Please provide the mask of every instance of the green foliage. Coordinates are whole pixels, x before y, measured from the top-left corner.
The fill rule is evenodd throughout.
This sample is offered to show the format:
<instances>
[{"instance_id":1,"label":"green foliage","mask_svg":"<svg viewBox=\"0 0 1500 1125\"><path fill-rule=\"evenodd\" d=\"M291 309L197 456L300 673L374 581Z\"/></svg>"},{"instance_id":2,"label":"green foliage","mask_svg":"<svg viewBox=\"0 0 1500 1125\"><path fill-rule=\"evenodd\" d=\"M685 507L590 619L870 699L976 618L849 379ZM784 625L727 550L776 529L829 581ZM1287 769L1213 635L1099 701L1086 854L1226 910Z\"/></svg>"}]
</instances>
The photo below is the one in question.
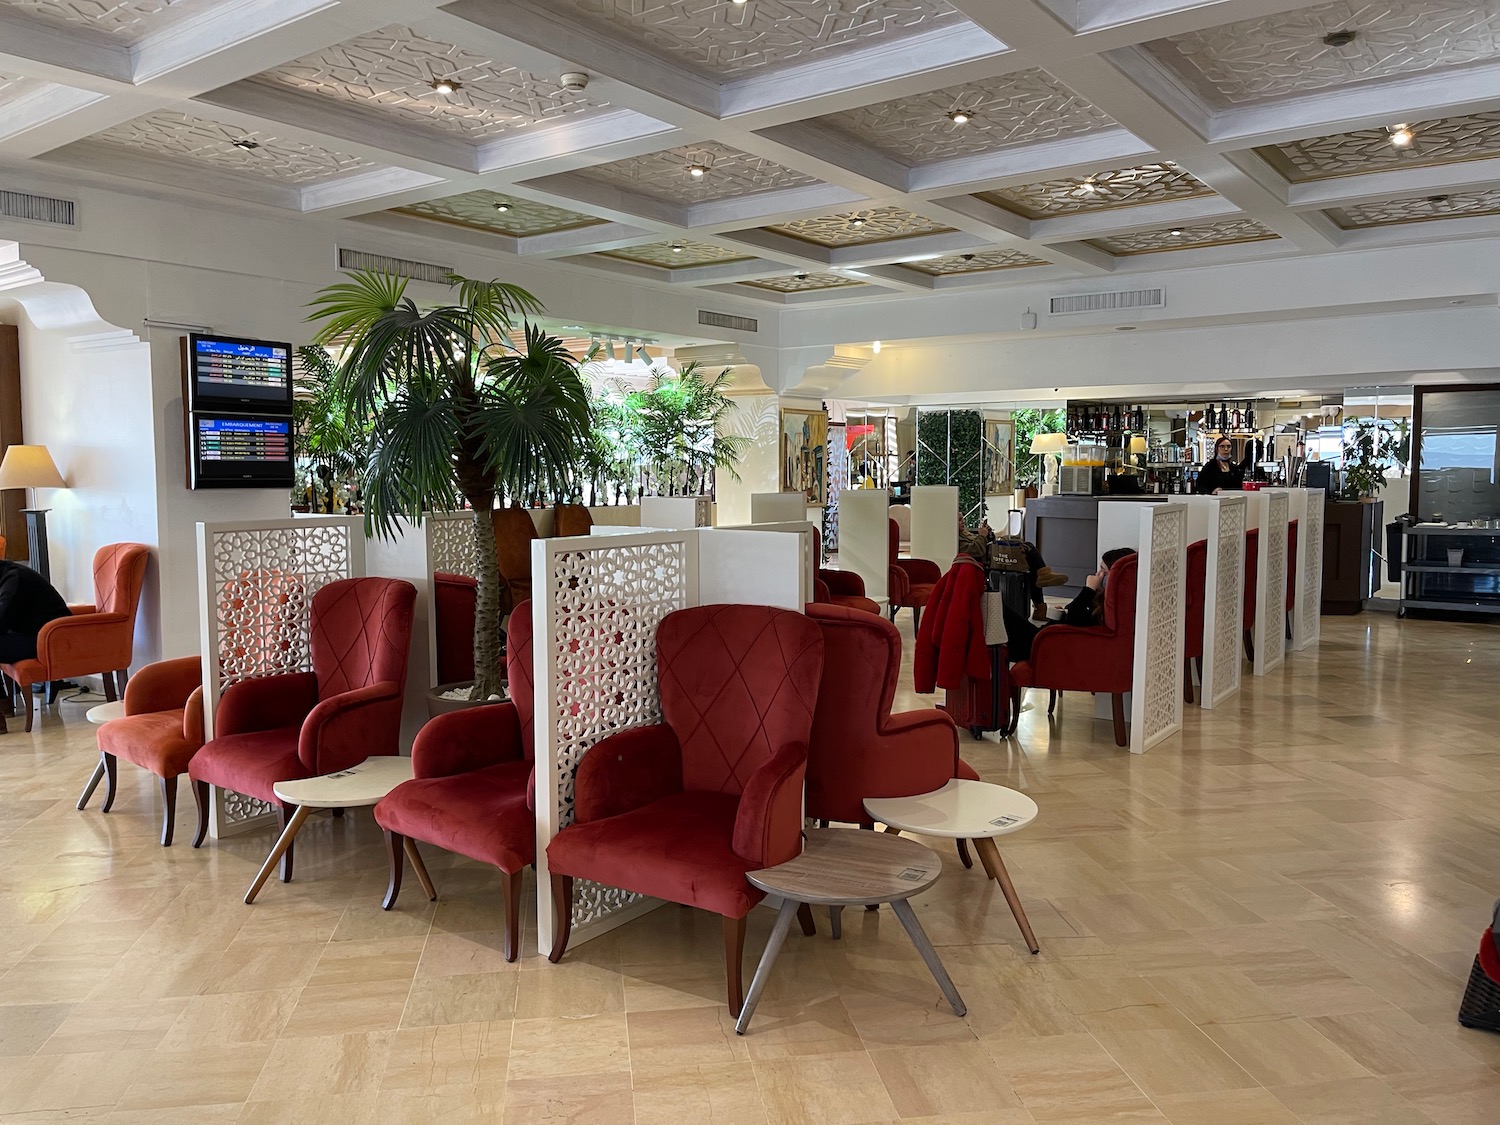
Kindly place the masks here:
<instances>
[{"instance_id":1,"label":"green foliage","mask_svg":"<svg viewBox=\"0 0 1500 1125\"><path fill-rule=\"evenodd\" d=\"M1347 419L1344 424L1343 441L1343 469L1344 495L1350 499L1376 495L1385 479L1386 471L1398 463L1401 442L1397 430L1388 424L1382 424L1373 419Z\"/></svg>"},{"instance_id":2,"label":"green foliage","mask_svg":"<svg viewBox=\"0 0 1500 1125\"><path fill-rule=\"evenodd\" d=\"M917 422L917 484L957 485L959 492L959 512L965 523L975 527L984 520L983 474L983 425L981 413L973 409L946 411L919 411Z\"/></svg>"},{"instance_id":3,"label":"green foliage","mask_svg":"<svg viewBox=\"0 0 1500 1125\"><path fill-rule=\"evenodd\" d=\"M1017 484L1022 486L1039 484L1042 456L1030 453L1031 442L1037 434L1062 432L1066 424L1065 411L1060 408L1045 410L1034 408L1019 408L1012 412L1015 452L1014 460Z\"/></svg>"},{"instance_id":4,"label":"green foliage","mask_svg":"<svg viewBox=\"0 0 1500 1125\"><path fill-rule=\"evenodd\" d=\"M348 409L336 389L337 366L327 350L316 345L297 348L300 369L295 382L293 416L300 457L310 463L310 478L316 494L310 507L313 512L333 513L336 488L342 480L361 474L365 461L365 448L369 427L367 421Z\"/></svg>"}]
</instances>

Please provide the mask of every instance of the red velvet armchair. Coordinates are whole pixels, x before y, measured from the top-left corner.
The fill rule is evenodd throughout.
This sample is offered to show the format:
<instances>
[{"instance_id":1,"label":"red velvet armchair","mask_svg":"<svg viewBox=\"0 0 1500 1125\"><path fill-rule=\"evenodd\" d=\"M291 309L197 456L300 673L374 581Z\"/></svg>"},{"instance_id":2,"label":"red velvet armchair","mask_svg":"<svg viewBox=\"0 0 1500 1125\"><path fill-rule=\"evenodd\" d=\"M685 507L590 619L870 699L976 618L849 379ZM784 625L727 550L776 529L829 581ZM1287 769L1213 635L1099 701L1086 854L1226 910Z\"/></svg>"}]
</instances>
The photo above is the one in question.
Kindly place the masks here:
<instances>
[{"instance_id":1,"label":"red velvet armchair","mask_svg":"<svg viewBox=\"0 0 1500 1125\"><path fill-rule=\"evenodd\" d=\"M583 758L575 775L575 819L546 848L558 920L550 959L556 963L566 950L572 919L573 880L578 877L722 914L729 1007L737 1015L743 1002L742 960L746 915L764 895L746 880L745 873L784 862L800 853L807 746L823 663L823 642L819 626L800 613L764 606L710 605L673 612L663 619L655 635L663 723L620 731L595 744ZM811 911L804 912L804 930L811 924Z\"/></svg>"},{"instance_id":2,"label":"red velvet armchair","mask_svg":"<svg viewBox=\"0 0 1500 1125\"><path fill-rule=\"evenodd\" d=\"M515 606L531 597L531 543L539 537L530 512L525 508L503 507L493 510L492 517L500 575L505 588L502 592L502 612L509 613Z\"/></svg>"},{"instance_id":3,"label":"red velvet armchair","mask_svg":"<svg viewBox=\"0 0 1500 1125\"><path fill-rule=\"evenodd\" d=\"M474 680L474 627L477 599L477 581L469 576L439 572L433 574L433 606L438 684L461 683Z\"/></svg>"},{"instance_id":4,"label":"red velvet armchair","mask_svg":"<svg viewBox=\"0 0 1500 1125\"><path fill-rule=\"evenodd\" d=\"M106 700L115 702L117 682L123 691L133 653L135 622L150 549L140 544L122 543L99 548L93 559L94 605L70 605L72 616L46 623L37 637L37 658L0 666L0 671L16 685L26 709L25 730L33 730L35 709L30 688L32 684L58 681L101 673Z\"/></svg>"},{"instance_id":5,"label":"red velvet armchair","mask_svg":"<svg viewBox=\"0 0 1500 1125\"><path fill-rule=\"evenodd\" d=\"M1246 659L1254 663L1254 629L1257 617L1258 547L1259 529L1252 528L1247 530L1245 540L1245 561L1242 624L1243 636L1243 645Z\"/></svg>"},{"instance_id":6,"label":"red velvet armchair","mask_svg":"<svg viewBox=\"0 0 1500 1125\"><path fill-rule=\"evenodd\" d=\"M115 800L117 760L122 758L159 776L164 804L161 845L168 848L173 841L178 777L187 771L192 758L205 742L200 657L191 656L149 664L129 680L124 694L125 716L101 725L97 737L101 758L76 807L84 810L101 778L106 779L106 793L101 812L109 813Z\"/></svg>"},{"instance_id":7,"label":"red velvet armchair","mask_svg":"<svg viewBox=\"0 0 1500 1125\"><path fill-rule=\"evenodd\" d=\"M938 565L928 560L898 558L900 533L899 527L895 520L888 520L888 589L890 616L893 621L898 607L912 607L914 632L920 625L920 615L942 573Z\"/></svg>"},{"instance_id":8,"label":"red velvet armchair","mask_svg":"<svg viewBox=\"0 0 1500 1125\"><path fill-rule=\"evenodd\" d=\"M1299 521L1295 519L1289 521L1287 533L1287 550L1285 607L1287 615L1286 623L1287 637L1291 636L1292 621L1290 615L1294 612L1297 584L1297 561Z\"/></svg>"},{"instance_id":9,"label":"red velvet armchair","mask_svg":"<svg viewBox=\"0 0 1500 1125\"><path fill-rule=\"evenodd\" d=\"M1111 694L1115 742L1123 748L1128 742L1123 696L1132 689L1138 555L1131 554L1114 563L1106 579L1103 624L1089 628L1056 624L1041 629L1033 640L1030 660L1016 663L1011 669L1013 714L1019 712L1021 687L1043 687L1056 691L1082 691Z\"/></svg>"},{"instance_id":10,"label":"red velvet armchair","mask_svg":"<svg viewBox=\"0 0 1500 1125\"><path fill-rule=\"evenodd\" d=\"M814 584L814 603L833 605L880 615L879 604L866 596L865 585L862 577L856 573L819 567L816 572ZM821 538L815 527L813 531L815 556L821 560Z\"/></svg>"},{"instance_id":11,"label":"red velvet armchair","mask_svg":"<svg viewBox=\"0 0 1500 1125\"><path fill-rule=\"evenodd\" d=\"M208 829L210 784L280 805L283 829L296 808L281 804L273 792L275 783L336 772L374 756L397 754L416 588L406 581L369 577L334 581L316 592L311 605L311 671L280 674L239 681L225 690L216 708L214 737L193 757L189 766L199 819L193 847L200 847ZM281 862L281 881L291 881L293 851L289 847Z\"/></svg>"},{"instance_id":12,"label":"red velvet armchair","mask_svg":"<svg viewBox=\"0 0 1500 1125\"><path fill-rule=\"evenodd\" d=\"M1189 545L1186 550L1186 582L1184 650L1184 701L1191 703L1194 699L1193 665L1196 660L1200 683L1202 675L1202 658L1204 654L1204 620L1206 596L1206 574L1207 540L1200 540Z\"/></svg>"},{"instance_id":13,"label":"red velvet armchair","mask_svg":"<svg viewBox=\"0 0 1500 1125\"><path fill-rule=\"evenodd\" d=\"M392 909L400 890L406 855L423 841L500 869L505 913L504 954L508 962L518 958L523 869L535 862L536 829L530 792L534 758L530 601L517 605L510 616L507 655L510 702L459 710L437 716L421 728L412 750L413 780L401 784L374 807L374 818L385 831L390 861L390 881L382 909Z\"/></svg>"}]
</instances>

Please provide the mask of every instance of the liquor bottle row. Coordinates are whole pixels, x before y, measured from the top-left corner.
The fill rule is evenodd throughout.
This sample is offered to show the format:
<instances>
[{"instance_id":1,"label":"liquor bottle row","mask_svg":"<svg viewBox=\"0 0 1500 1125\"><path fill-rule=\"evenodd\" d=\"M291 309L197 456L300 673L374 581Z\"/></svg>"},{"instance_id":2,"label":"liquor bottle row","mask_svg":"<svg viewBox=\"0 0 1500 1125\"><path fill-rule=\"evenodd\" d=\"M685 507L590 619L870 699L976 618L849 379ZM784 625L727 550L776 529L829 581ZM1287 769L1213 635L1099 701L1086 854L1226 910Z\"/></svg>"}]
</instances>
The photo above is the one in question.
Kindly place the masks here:
<instances>
[{"instance_id":1,"label":"liquor bottle row","mask_svg":"<svg viewBox=\"0 0 1500 1125\"><path fill-rule=\"evenodd\" d=\"M1126 406L1119 404L1069 404L1067 411L1067 431L1071 434L1095 434L1118 435L1129 433L1143 433L1146 428L1146 410L1140 405Z\"/></svg>"},{"instance_id":2,"label":"liquor bottle row","mask_svg":"<svg viewBox=\"0 0 1500 1125\"><path fill-rule=\"evenodd\" d=\"M1256 429L1256 418L1253 403L1249 402L1230 408L1222 400L1216 409L1212 403L1208 403L1204 409L1201 424L1210 431L1223 433L1252 431Z\"/></svg>"}]
</instances>

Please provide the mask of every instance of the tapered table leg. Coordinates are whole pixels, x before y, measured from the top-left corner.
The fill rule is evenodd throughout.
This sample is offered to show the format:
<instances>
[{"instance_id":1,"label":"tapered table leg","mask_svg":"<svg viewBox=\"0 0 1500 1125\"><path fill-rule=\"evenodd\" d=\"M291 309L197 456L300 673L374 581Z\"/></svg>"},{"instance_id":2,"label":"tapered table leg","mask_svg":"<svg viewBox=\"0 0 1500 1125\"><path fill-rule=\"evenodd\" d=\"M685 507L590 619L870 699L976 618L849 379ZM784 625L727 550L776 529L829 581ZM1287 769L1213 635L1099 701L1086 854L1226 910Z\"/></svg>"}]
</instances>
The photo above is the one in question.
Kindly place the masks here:
<instances>
[{"instance_id":1,"label":"tapered table leg","mask_svg":"<svg viewBox=\"0 0 1500 1125\"><path fill-rule=\"evenodd\" d=\"M105 774L106 768L104 759L101 757L95 768L76 805L76 810L83 810L92 796Z\"/></svg>"},{"instance_id":2,"label":"tapered table leg","mask_svg":"<svg viewBox=\"0 0 1500 1125\"><path fill-rule=\"evenodd\" d=\"M784 898L777 919L757 967L748 992L735 1025L736 1034L744 1035L748 1025L769 977L771 970L802 904L789 898Z\"/></svg>"},{"instance_id":3,"label":"tapered table leg","mask_svg":"<svg viewBox=\"0 0 1500 1125\"><path fill-rule=\"evenodd\" d=\"M309 806L299 805L285 829L279 837L244 897L245 904L252 904L257 895L300 830L304 822L313 810Z\"/></svg>"},{"instance_id":4,"label":"tapered table leg","mask_svg":"<svg viewBox=\"0 0 1500 1125\"><path fill-rule=\"evenodd\" d=\"M1031 953L1039 953L1039 947L1019 898L1001 858L993 838L980 837L975 842L987 870L1000 886L1005 898L1011 909Z\"/></svg>"},{"instance_id":5,"label":"tapered table leg","mask_svg":"<svg viewBox=\"0 0 1500 1125\"><path fill-rule=\"evenodd\" d=\"M956 1016L966 1015L966 1006L907 900L898 899L891 902L892 908L947 999Z\"/></svg>"}]
</instances>

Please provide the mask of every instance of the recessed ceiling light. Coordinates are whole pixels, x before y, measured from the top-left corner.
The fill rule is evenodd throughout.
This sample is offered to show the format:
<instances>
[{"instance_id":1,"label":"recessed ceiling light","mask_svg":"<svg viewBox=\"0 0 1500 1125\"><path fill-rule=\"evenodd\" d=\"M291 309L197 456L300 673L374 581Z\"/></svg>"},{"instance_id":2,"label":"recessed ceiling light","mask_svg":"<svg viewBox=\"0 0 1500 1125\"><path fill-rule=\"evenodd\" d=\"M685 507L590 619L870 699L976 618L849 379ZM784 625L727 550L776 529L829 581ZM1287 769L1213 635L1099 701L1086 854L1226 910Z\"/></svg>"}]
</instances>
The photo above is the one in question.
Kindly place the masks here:
<instances>
[{"instance_id":1,"label":"recessed ceiling light","mask_svg":"<svg viewBox=\"0 0 1500 1125\"><path fill-rule=\"evenodd\" d=\"M967 111L960 109L955 109L948 114L949 121L957 125L962 125L966 124L971 120L970 115Z\"/></svg>"},{"instance_id":2,"label":"recessed ceiling light","mask_svg":"<svg viewBox=\"0 0 1500 1125\"><path fill-rule=\"evenodd\" d=\"M1353 42L1357 37L1357 31L1345 29L1329 33L1322 37L1322 41L1325 45L1336 48L1346 46Z\"/></svg>"},{"instance_id":3,"label":"recessed ceiling light","mask_svg":"<svg viewBox=\"0 0 1500 1125\"><path fill-rule=\"evenodd\" d=\"M430 84L433 89L440 93L447 94L452 93L462 88L462 83L455 78L449 77L442 77L432 79Z\"/></svg>"},{"instance_id":4,"label":"recessed ceiling light","mask_svg":"<svg viewBox=\"0 0 1500 1125\"><path fill-rule=\"evenodd\" d=\"M1083 195L1093 195L1097 193L1098 189L1096 184L1094 178L1091 176L1084 179L1079 186L1079 192Z\"/></svg>"},{"instance_id":5,"label":"recessed ceiling light","mask_svg":"<svg viewBox=\"0 0 1500 1125\"><path fill-rule=\"evenodd\" d=\"M810 276L806 273L798 273L793 275L794 279L798 281L807 281Z\"/></svg>"},{"instance_id":6,"label":"recessed ceiling light","mask_svg":"<svg viewBox=\"0 0 1500 1125\"><path fill-rule=\"evenodd\" d=\"M675 254L680 254L684 252L685 247L679 243L673 243L670 248L671 252Z\"/></svg>"},{"instance_id":7,"label":"recessed ceiling light","mask_svg":"<svg viewBox=\"0 0 1500 1125\"><path fill-rule=\"evenodd\" d=\"M878 355L882 349L882 344L880 340L874 340L872 343L872 353Z\"/></svg>"},{"instance_id":8,"label":"recessed ceiling light","mask_svg":"<svg viewBox=\"0 0 1500 1125\"><path fill-rule=\"evenodd\" d=\"M1131 325L1120 325L1115 327L1115 331L1125 332L1137 330L1137 326Z\"/></svg>"},{"instance_id":9,"label":"recessed ceiling light","mask_svg":"<svg viewBox=\"0 0 1500 1125\"><path fill-rule=\"evenodd\" d=\"M688 173L693 179L701 178L709 171L705 165L695 163L687 166Z\"/></svg>"},{"instance_id":10,"label":"recessed ceiling light","mask_svg":"<svg viewBox=\"0 0 1500 1125\"><path fill-rule=\"evenodd\" d=\"M1169 231L1169 234L1173 237L1180 237L1184 235L1184 231L1179 228L1174 228Z\"/></svg>"},{"instance_id":11,"label":"recessed ceiling light","mask_svg":"<svg viewBox=\"0 0 1500 1125\"><path fill-rule=\"evenodd\" d=\"M511 208L511 204L507 202L497 202L493 205L495 210L500 213L507 213Z\"/></svg>"},{"instance_id":12,"label":"recessed ceiling light","mask_svg":"<svg viewBox=\"0 0 1500 1125\"><path fill-rule=\"evenodd\" d=\"M241 138L232 142L233 147L246 151L252 151L261 147L259 143L249 138Z\"/></svg>"},{"instance_id":13,"label":"recessed ceiling light","mask_svg":"<svg viewBox=\"0 0 1500 1125\"><path fill-rule=\"evenodd\" d=\"M972 253L966 253L961 255L961 260L965 262L971 262L975 259L976 255Z\"/></svg>"},{"instance_id":14,"label":"recessed ceiling light","mask_svg":"<svg viewBox=\"0 0 1500 1125\"><path fill-rule=\"evenodd\" d=\"M748 0L731 0L730 2L736 6L742 6L748 2Z\"/></svg>"},{"instance_id":15,"label":"recessed ceiling light","mask_svg":"<svg viewBox=\"0 0 1500 1125\"><path fill-rule=\"evenodd\" d=\"M1450 196L1445 194L1439 194L1426 197L1426 201L1433 204L1441 204L1449 201Z\"/></svg>"},{"instance_id":16,"label":"recessed ceiling light","mask_svg":"<svg viewBox=\"0 0 1500 1125\"><path fill-rule=\"evenodd\" d=\"M1408 147L1414 139L1414 134L1410 127L1404 123L1395 125L1390 128L1390 143L1394 146L1400 148Z\"/></svg>"},{"instance_id":17,"label":"recessed ceiling light","mask_svg":"<svg viewBox=\"0 0 1500 1125\"><path fill-rule=\"evenodd\" d=\"M849 226L857 228L862 227L866 224L867 220L864 216L856 215L849 218Z\"/></svg>"}]
</instances>

